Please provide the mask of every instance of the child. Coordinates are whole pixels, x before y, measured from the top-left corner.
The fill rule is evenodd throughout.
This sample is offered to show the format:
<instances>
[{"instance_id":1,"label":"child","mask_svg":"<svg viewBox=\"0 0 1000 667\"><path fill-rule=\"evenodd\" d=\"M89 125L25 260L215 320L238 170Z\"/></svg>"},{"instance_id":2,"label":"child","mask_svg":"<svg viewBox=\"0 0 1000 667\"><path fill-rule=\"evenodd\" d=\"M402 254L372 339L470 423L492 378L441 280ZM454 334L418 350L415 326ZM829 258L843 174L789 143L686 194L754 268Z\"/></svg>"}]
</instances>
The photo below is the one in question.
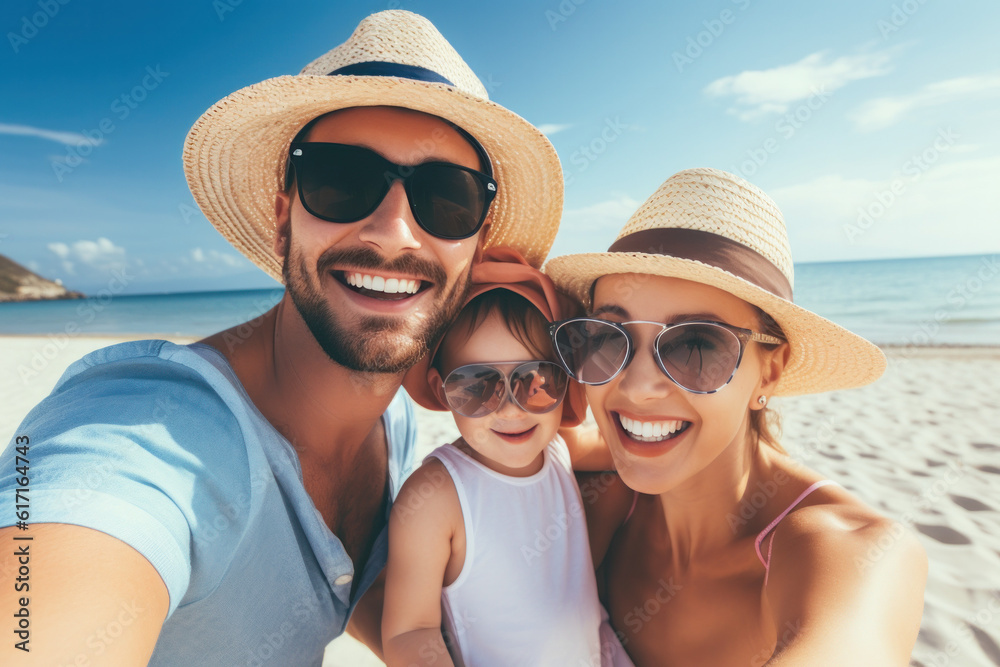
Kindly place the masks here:
<instances>
[{"instance_id":1,"label":"child","mask_svg":"<svg viewBox=\"0 0 1000 667\"><path fill-rule=\"evenodd\" d=\"M549 322L560 316L560 303L550 280L509 252L492 250L473 281L490 274L494 282L474 284L472 296L441 343L422 382L411 374L405 386L424 406L452 410L462 438L436 449L404 485L392 508L382 640L388 664L601 665L603 652L624 654L614 635L601 637L602 608L599 604L581 497L570 464L605 469L611 465L607 449L571 436L572 449L557 432L561 423L578 424L581 404L574 398L564 401L569 381L556 361L547 332Z\"/></svg>"}]
</instances>

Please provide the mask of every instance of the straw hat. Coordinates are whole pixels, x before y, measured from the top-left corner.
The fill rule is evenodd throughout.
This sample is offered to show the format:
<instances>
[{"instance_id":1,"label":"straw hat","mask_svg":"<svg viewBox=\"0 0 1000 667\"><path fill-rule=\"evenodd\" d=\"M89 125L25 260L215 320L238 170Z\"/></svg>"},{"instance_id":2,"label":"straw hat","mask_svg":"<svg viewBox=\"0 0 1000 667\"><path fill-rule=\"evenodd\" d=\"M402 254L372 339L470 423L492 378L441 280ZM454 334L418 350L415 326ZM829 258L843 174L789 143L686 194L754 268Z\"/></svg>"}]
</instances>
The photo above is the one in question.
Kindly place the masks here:
<instances>
[{"instance_id":1,"label":"straw hat","mask_svg":"<svg viewBox=\"0 0 1000 667\"><path fill-rule=\"evenodd\" d=\"M774 394L779 395L805 394L866 385L881 376L886 366L885 355L872 343L792 302L793 266L784 220L776 204L759 189L738 176L714 169L705 168L682 171L670 177L629 219L608 252L563 256L552 259L544 269L557 285L590 309L593 284L601 275L635 273L681 278L722 289L763 310L782 327L792 352Z\"/></svg>"},{"instance_id":2,"label":"straw hat","mask_svg":"<svg viewBox=\"0 0 1000 667\"><path fill-rule=\"evenodd\" d=\"M526 298L550 322L573 316L578 313L578 306L571 300L560 294L548 276L532 266L513 248L495 247L485 251L481 261L473 266L470 281L470 289L466 299L466 304L483 293L496 289L506 289ZM438 399L428 383L428 371L440 345L439 341L429 349L427 355L404 376L403 385L413 400L426 409L446 412L449 408ZM563 402L561 427L569 427L579 425L586 416L586 401L582 385L570 380Z\"/></svg>"},{"instance_id":3,"label":"straw hat","mask_svg":"<svg viewBox=\"0 0 1000 667\"><path fill-rule=\"evenodd\" d=\"M499 191L491 207L491 225L486 236L486 247L502 245L514 247L535 267L540 267L554 239L562 209L563 183L560 163L552 145L541 132L519 116L490 101L484 86L453 48L427 19L407 11L393 10L375 13L362 21L348 40L307 65L297 76L279 76L244 88L219 101L201 116L187 135L183 153L184 170L193 196L207 218L234 247L280 282L282 265L271 249L275 230L274 195L283 185L289 142L309 120L329 112L352 107L395 106L435 115L463 129L481 144L489 158Z\"/></svg>"}]
</instances>

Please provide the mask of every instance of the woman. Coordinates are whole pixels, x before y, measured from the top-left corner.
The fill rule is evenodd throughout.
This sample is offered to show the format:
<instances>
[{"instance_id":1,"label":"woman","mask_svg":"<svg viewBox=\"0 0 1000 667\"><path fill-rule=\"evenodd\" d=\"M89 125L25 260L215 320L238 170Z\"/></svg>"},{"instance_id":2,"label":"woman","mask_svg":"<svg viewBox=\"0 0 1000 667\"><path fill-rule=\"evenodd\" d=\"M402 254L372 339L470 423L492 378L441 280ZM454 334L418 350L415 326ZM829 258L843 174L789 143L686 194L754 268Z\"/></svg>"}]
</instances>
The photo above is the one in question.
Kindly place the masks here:
<instances>
[{"instance_id":1,"label":"woman","mask_svg":"<svg viewBox=\"0 0 1000 667\"><path fill-rule=\"evenodd\" d=\"M637 665L837 665L907 665L919 628L927 563L921 546L909 532L872 510L840 486L788 458L771 432L766 407L770 397L841 389L871 383L883 373L886 360L876 346L791 302L792 262L781 212L763 192L736 176L712 169L695 169L674 174L633 215L607 253L567 256L552 260L546 269L557 284L584 304L590 316L553 324L551 333L568 372L587 386L588 401L625 485L589 488L591 533L602 596L623 643Z\"/></svg>"}]
</instances>

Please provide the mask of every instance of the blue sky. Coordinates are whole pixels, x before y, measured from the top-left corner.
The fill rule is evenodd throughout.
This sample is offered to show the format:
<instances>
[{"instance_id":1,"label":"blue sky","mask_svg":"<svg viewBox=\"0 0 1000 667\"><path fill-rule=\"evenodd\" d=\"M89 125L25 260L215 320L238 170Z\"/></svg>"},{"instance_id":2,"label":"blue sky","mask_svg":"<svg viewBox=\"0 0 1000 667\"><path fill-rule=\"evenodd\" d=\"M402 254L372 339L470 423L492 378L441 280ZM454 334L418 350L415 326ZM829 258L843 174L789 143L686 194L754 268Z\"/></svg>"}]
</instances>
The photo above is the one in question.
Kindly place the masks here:
<instances>
[{"instance_id":1,"label":"blue sky","mask_svg":"<svg viewBox=\"0 0 1000 667\"><path fill-rule=\"evenodd\" d=\"M345 39L364 15L390 7L411 10L429 17L488 87L492 98L547 132L563 161L567 182L565 216L552 254L604 250L633 210L671 174L687 167L712 166L741 174L770 194L784 211L797 262L1000 252L1000 52L995 41L1000 5L994 1L848 0L837 3L741 0L687 3L556 0L537 2L266 2L262 0L204 0L168 3L118 3L77 0L6 1L0 8L0 101L0 253L84 292L97 292L124 270L130 293L266 287L276 284L225 243L197 210L183 178L180 156L184 135L201 113L226 94L266 78L293 72Z\"/></svg>"}]
</instances>

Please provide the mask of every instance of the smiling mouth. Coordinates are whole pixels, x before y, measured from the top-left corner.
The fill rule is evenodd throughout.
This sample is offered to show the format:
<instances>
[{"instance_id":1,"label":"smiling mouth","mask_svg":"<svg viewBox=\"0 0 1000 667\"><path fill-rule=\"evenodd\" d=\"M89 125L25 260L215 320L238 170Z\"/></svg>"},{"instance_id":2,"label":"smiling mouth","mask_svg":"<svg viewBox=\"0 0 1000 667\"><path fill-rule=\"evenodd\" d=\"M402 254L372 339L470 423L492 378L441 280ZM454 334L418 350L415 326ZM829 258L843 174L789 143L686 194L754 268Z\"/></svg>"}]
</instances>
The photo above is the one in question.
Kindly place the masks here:
<instances>
[{"instance_id":1,"label":"smiling mouth","mask_svg":"<svg viewBox=\"0 0 1000 667\"><path fill-rule=\"evenodd\" d=\"M413 296L430 288L433 283L414 278L407 278L387 277L374 273L347 270L349 271L331 271L334 278L340 283L352 291L367 297L383 300L402 300Z\"/></svg>"},{"instance_id":2,"label":"smiling mouth","mask_svg":"<svg viewBox=\"0 0 1000 667\"><path fill-rule=\"evenodd\" d=\"M667 441L676 438L686 431L691 425L690 421L675 420L641 421L617 414L618 420L622 428L629 437L639 442L650 443Z\"/></svg>"},{"instance_id":3,"label":"smiling mouth","mask_svg":"<svg viewBox=\"0 0 1000 667\"><path fill-rule=\"evenodd\" d=\"M518 442L528 439L535 431L538 425L536 424L524 431L518 432L505 432L494 429L491 429L495 434L506 440Z\"/></svg>"}]
</instances>

